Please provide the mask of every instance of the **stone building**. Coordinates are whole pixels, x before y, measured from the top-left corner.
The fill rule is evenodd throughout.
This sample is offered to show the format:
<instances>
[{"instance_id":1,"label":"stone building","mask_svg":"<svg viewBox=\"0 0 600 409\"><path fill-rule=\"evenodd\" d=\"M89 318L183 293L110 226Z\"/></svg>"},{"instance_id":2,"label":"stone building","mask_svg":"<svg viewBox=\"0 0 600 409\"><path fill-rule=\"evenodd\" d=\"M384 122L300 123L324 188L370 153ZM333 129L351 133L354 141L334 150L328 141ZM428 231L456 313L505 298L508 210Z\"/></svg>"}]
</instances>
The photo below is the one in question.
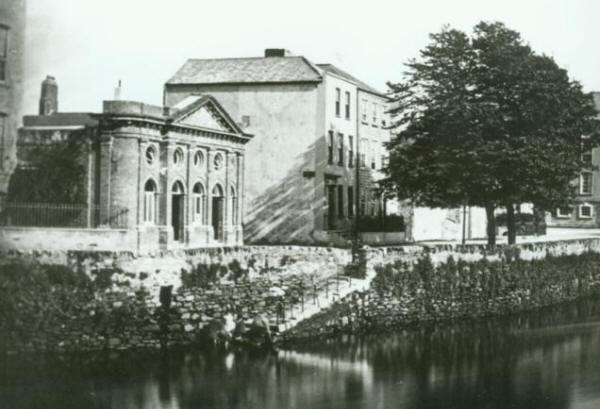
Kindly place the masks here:
<instances>
[{"instance_id":1,"label":"stone building","mask_svg":"<svg viewBox=\"0 0 600 409\"><path fill-rule=\"evenodd\" d=\"M589 164L589 167L580 173L579 177L574 182L577 195L572 205L556 209L549 213L546 222L549 227L590 228L596 228L600 227L600 148L586 149L582 154L583 161ZM600 112L600 92L594 92L594 98L596 107Z\"/></svg>"},{"instance_id":2,"label":"stone building","mask_svg":"<svg viewBox=\"0 0 600 409\"><path fill-rule=\"evenodd\" d=\"M7 190L10 176L15 165L15 143L20 122L20 115L23 86L25 27L25 0L2 0L0 4L0 207Z\"/></svg>"},{"instance_id":3,"label":"stone building","mask_svg":"<svg viewBox=\"0 0 600 409\"><path fill-rule=\"evenodd\" d=\"M299 243L306 244L331 241L335 237L344 236L351 230L357 206L356 173L356 153L360 147L363 173L372 173L370 180L376 180L385 158L383 144L389 137L385 95L331 64L314 64L302 56L294 56L282 49L266 49L264 57L221 59L189 59L164 85L164 106L174 106L192 95L205 92L213 95L245 130L261 136L252 140L247 147L247 155L254 159L246 165L246 202L244 220L246 242ZM364 187L361 191L370 193L368 197L361 196L360 213L379 214L385 209L371 187Z\"/></svg>"},{"instance_id":4,"label":"stone building","mask_svg":"<svg viewBox=\"0 0 600 409\"><path fill-rule=\"evenodd\" d=\"M105 101L101 114L57 112L56 93L46 92L53 81L50 77L44 82L39 116L25 116L19 137L19 167L15 184L25 185L28 171L33 173L36 161L33 153L41 147L46 150L57 144L79 144L75 161L82 165L82 177L75 183L83 186L82 206L74 222L64 215L65 205L47 204L45 214L58 214L53 218L70 221L69 226L41 225L30 231L38 237L51 238L59 246L72 246L75 240L78 248L133 250L156 250L243 245L242 220L245 155L245 146L253 136L242 131L217 101L211 95L191 96L168 108L130 101ZM6 232L11 229L23 243L23 231L17 222L24 219L24 207L21 203L12 203L9 198L5 216L4 241L11 241ZM25 211L31 212L31 206L25 206ZM71 228L65 238L65 227ZM72 205L67 210L73 213ZM34 217L26 214L31 221Z\"/></svg>"}]
</instances>

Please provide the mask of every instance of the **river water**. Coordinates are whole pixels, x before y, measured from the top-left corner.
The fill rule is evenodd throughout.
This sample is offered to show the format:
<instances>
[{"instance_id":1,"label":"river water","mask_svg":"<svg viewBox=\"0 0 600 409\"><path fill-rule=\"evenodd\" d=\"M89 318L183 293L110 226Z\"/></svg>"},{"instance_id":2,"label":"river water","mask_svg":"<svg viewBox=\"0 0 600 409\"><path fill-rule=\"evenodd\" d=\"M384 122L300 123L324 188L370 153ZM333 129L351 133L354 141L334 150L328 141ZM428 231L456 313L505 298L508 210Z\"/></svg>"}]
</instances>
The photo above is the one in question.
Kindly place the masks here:
<instances>
[{"instance_id":1,"label":"river water","mask_svg":"<svg viewBox=\"0 0 600 409\"><path fill-rule=\"evenodd\" d=\"M365 336L341 336L270 355L242 350L183 350L164 353L154 352L86 354L44 358L37 356L0 358L0 408L79 409L91 408L144 409L256 408L265 409L355 408L492 409L508 408L531 409L600 409L600 299L588 299L536 312L475 323L432 325L390 333Z\"/></svg>"}]
</instances>

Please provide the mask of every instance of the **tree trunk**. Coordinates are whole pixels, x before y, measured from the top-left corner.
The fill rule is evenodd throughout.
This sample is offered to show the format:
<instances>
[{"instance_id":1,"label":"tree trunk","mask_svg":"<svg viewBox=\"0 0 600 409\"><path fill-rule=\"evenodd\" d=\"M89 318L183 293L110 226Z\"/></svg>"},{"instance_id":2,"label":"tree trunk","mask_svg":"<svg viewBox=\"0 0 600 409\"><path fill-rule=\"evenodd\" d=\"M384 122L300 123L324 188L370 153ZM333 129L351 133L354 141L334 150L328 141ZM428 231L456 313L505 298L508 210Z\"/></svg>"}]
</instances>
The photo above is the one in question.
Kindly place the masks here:
<instances>
[{"instance_id":1,"label":"tree trunk","mask_svg":"<svg viewBox=\"0 0 600 409\"><path fill-rule=\"evenodd\" d=\"M485 206L487 221L487 243L490 248L494 248L496 244L496 226L494 212L495 208L493 204L488 204Z\"/></svg>"},{"instance_id":2,"label":"tree trunk","mask_svg":"<svg viewBox=\"0 0 600 409\"><path fill-rule=\"evenodd\" d=\"M513 204L507 204L506 207L507 216L506 218L507 222L508 236L508 244L511 245L516 243L516 226L515 221L514 208Z\"/></svg>"}]
</instances>

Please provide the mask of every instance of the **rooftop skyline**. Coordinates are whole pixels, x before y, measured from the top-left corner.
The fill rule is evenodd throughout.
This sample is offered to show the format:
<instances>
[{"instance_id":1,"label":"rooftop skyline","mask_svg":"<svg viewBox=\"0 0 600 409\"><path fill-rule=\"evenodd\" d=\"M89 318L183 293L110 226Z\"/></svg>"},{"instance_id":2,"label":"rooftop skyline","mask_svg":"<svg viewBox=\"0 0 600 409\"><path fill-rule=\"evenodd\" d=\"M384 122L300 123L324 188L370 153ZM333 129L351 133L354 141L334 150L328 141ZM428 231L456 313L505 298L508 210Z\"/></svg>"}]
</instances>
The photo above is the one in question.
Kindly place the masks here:
<instances>
[{"instance_id":1,"label":"rooftop skyline","mask_svg":"<svg viewBox=\"0 0 600 409\"><path fill-rule=\"evenodd\" d=\"M37 113L40 84L47 74L55 76L59 86L60 111L101 111L102 100L111 99L118 80L123 82L122 98L157 104L161 104L163 84L190 58L225 58L262 56L265 48L286 48L296 55L304 56L314 64L331 63L371 86L386 91L386 81L400 81L405 63L427 44L429 33L439 31L444 24L469 32L479 20L502 21L510 28L519 31L536 52L550 55L589 91L600 90L600 58L596 43L600 29L595 21L600 12L600 4L589 0L543 2L539 0L525 2L513 0L491 5L471 0L448 2L427 0L407 6L379 0L358 4L338 1L320 2L311 0L292 7L273 0L248 2L230 1L204 3L180 0L170 2L134 0L107 0L101 3L77 0L29 0L26 57L24 114Z\"/></svg>"}]
</instances>

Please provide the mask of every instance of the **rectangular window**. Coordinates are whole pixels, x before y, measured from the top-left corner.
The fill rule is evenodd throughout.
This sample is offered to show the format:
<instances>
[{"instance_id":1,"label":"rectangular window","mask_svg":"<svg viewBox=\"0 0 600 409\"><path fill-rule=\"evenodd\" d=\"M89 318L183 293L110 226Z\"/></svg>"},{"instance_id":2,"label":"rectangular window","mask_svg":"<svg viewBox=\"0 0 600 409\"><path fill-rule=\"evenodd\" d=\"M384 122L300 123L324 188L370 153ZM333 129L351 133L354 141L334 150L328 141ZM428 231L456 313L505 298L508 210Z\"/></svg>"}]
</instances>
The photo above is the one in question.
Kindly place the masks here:
<instances>
[{"instance_id":1,"label":"rectangular window","mask_svg":"<svg viewBox=\"0 0 600 409\"><path fill-rule=\"evenodd\" d=\"M341 218L344 216L344 188L341 184L338 187L338 217Z\"/></svg>"},{"instance_id":2,"label":"rectangular window","mask_svg":"<svg viewBox=\"0 0 600 409\"><path fill-rule=\"evenodd\" d=\"M338 165L343 167L344 163L344 138L343 134L339 133L338 134Z\"/></svg>"},{"instance_id":3,"label":"rectangular window","mask_svg":"<svg viewBox=\"0 0 600 409\"><path fill-rule=\"evenodd\" d=\"M353 167L354 152L353 149L353 138L350 134L348 137L348 165L349 167Z\"/></svg>"},{"instance_id":4,"label":"rectangular window","mask_svg":"<svg viewBox=\"0 0 600 409\"><path fill-rule=\"evenodd\" d=\"M363 99L362 102L362 121L366 122L367 120L367 109L368 101L365 99Z\"/></svg>"},{"instance_id":5,"label":"rectangular window","mask_svg":"<svg viewBox=\"0 0 600 409\"><path fill-rule=\"evenodd\" d=\"M334 141L334 133L333 131L329 131L328 150L328 162L329 164L333 164Z\"/></svg>"},{"instance_id":6,"label":"rectangular window","mask_svg":"<svg viewBox=\"0 0 600 409\"><path fill-rule=\"evenodd\" d=\"M326 224L327 229L329 229L329 230L333 229L334 223L333 223L335 215L335 196L336 192L335 190L335 186L331 185L332 186L328 186L328 220Z\"/></svg>"},{"instance_id":7,"label":"rectangular window","mask_svg":"<svg viewBox=\"0 0 600 409\"><path fill-rule=\"evenodd\" d=\"M348 191L348 205L347 214L350 218L354 216L354 195L353 186L348 186L347 193Z\"/></svg>"},{"instance_id":8,"label":"rectangular window","mask_svg":"<svg viewBox=\"0 0 600 409\"><path fill-rule=\"evenodd\" d=\"M556 217L559 218L570 218L572 210L571 207L567 206L562 206L564 207L557 208L556 213Z\"/></svg>"},{"instance_id":9,"label":"rectangular window","mask_svg":"<svg viewBox=\"0 0 600 409\"><path fill-rule=\"evenodd\" d=\"M336 88L335 91L335 112L336 116L340 117L341 93L341 92L339 88Z\"/></svg>"},{"instance_id":10,"label":"rectangular window","mask_svg":"<svg viewBox=\"0 0 600 409\"><path fill-rule=\"evenodd\" d=\"M373 125L377 125L377 105L374 103L372 103L372 109L373 119L372 123Z\"/></svg>"},{"instance_id":11,"label":"rectangular window","mask_svg":"<svg viewBox=\"0 0 600 409\"><path fill-rule=\"evenodd\" d=\"M592 206L587 204L584 204L579 206L579 218L586 219L591 219L593 211Z\"/></svg>"},{"instance_id":12,"label":"rectangular window","mask_svg":"<svg viewBox=\"0 0 600 409\"><path fill-rule=\"evenodd\" d=\"M345 94L346 99L345 104L345 117L346 119L350 119L350 101L351 97L350 92L346 91Z\"/></svg>"},{"instance_id":13,"label":"rectangular window","mask_svg":"<svg viewBox=\"0 0 600 409\"><path fill-rule=\"evenodd\" d=\"M361 168L365 168L366 166L366 148L367 144L365 139L362 139L360 142L360 151L359 149L360 157L360 164L359 164Z\"/></svg>"},{"instance_id":14,"label":"rectangular window","mask_svg":"<svg viewBox=\"0 0 600 409\"><path fill-rule=\"evenodd\" d=\"M6 81L7 73L7 68L8 46L8 27L0 25L0 81Z\"/></svg>"},{"instance_id":15,"label":"rectangular window","mask_svg":"<svg viewBox=\"0 0 600 409\"><path fill-rule=\"evenodd\" d=\"M195 193L193 195L193 219L195 223L204 224L204 210L205 206L204 203L205 199L203 194ZM232 211L235 212L235 204ZM235 215L233 219L235 223ZM232 199L235 200L235 198Z\"/></svg>"},{"instance_id":16,"label":"rectangular window","mask_svg":"<svg viewBox=\"0 0 600 409\"><path fill-rule=\"evenodd\" d=\"M146 191L144 194L144 221L148 223L156 223L156 197L155 192Z\"/></svg>"},{"instance_id":17,"label":"rectangular window","mask_svg":"<svg viewBox=\"0 0 600 409\"><path fill-rule=\"evenodd\" d=\"M376 168L376 150L375 146L372 146L370 152L370 157L371 165L370 163L371 169L375 170Z\"/></svg>"},{"instance_id":18,"label":"rectangular window","mask_svg":"<svg viewBox=\"0 0 600 409\"><path fill-rule=\"evenodd\" d=\"M583 172L580 176L580 194L583 195L588 195L592 194L592 173L590 172Z\"/></svg>"}]
</instances>

